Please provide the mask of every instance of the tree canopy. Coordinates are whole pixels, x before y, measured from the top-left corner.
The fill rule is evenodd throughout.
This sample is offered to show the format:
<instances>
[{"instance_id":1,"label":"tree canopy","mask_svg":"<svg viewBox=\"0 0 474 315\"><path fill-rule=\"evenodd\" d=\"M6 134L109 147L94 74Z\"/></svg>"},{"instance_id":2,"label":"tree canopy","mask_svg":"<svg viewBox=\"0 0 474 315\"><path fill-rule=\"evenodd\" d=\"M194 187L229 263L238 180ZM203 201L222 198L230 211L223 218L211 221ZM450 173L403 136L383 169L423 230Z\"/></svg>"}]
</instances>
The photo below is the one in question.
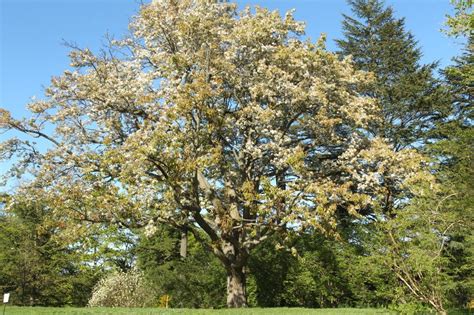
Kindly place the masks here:
<instances>
[{"instance_id":1,"label":"tree canopy","mask_svg":"<svg viewBox=\"0 0 474 315\"><path fill-rule=\"evenodd\" d=\"M131 25L132 35L122 40L111 40L110 46L95 55L91 50L75 48L70 54L73 70L53 79L46 99L29 104L29 109L37 116L30 120L15 120L3 109L0 124L3 129L13 129L51 141L52 146L43 153L21 139L12 139L2 146L4 154L20 154L23 165L34 177L17 197L47 199L58 217L93 222L110 222L130 227L145 226L150 235L158 222L165 222L179 228L186 227L221 260L228 274L228 307L245 306L245 267L252 248L274 233L313 227L327 234L337 225L335 211L345 211L354 216L362 209L376 206L388 185L413 194L408 184L428 180L430 176L419 169L424 159L413 150L394 151L384 139L370 134L369 125L381 119L375 99L361 92L370 82L371 75L354 69L351 58L340 60L336 55L325 50L323 41L312 43L301 39L304 29L289 11L285 16L259 7L238 12L235 5L210 1L185 1L163 0L144 6ZM54 134L48 133L48 126L54 126ZM206 237L200 237L199 230L205 231Z\"/></svg>"},{"instance_id":2,"label":"tree canopy","mask_svg":"<svg viewBox=\"0 0 474 315\"><path fill-rule=\"evenodd\" d=\"M472 298L473 253L472 214L472 1L455 1L455 14L447 20L450 35L468 37L465 53L436 76L437 63L421 64L422 49L392 8L379 0L350 0L353 16L343 16L344 38L337 40L340 52L327 51L324 36L315 42L306 38L304 24L295 19L292 11L282 14L259 7L238 9L236 4L217 0L156 0L142 6L130 24L130 34L118 39L109 37L100 51L70 45L71 68L52 80L44 98L27 104L32 118L16 118L0 107L0 130L16 136L0 144L0 159L12 159L14 165L6 176L21 178L21 185L0 203L0 287L14 291L14 303L37 305L79 305L116 306L169 305L180 307L300 306L321 307L385 305L403 312L432 308L441 313L452 307L465 307ZM227 276L227 299L223 293Z\"/></svg>"}]
</instances>

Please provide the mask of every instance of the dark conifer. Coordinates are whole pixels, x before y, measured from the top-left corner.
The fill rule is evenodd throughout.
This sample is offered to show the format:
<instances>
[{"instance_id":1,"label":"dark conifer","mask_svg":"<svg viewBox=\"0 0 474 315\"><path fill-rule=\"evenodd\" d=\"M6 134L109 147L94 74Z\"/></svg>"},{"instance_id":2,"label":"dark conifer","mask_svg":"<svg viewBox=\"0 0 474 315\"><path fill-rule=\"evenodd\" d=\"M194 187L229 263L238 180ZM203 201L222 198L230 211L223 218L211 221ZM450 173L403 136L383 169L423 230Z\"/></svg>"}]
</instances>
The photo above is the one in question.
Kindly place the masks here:
<instances>
[{"instance_id":1,"label":"dark conifer","mask_svg":"<svg viewBox=\"0 0 474 315\"><path fill-rule=\"evenodd\" d=\"M438 80L434 77L433 73L437 66L437 62L424 65L420 64L422 54L413 35L405 29L405 23L403 18L399 19L394 16L394 11L390 6L386 7L382 0L349 0L354 17L344 15L343 25L344 39L337 40L341 55L352 57L358 69L372 72L375 77L374 85L367 89L366 94L379 100L383 113L384 121L371 129L374 134L389 139L397 150L407 146L419 146L423 144L428 136L427 131L431 129L434 121L445 115L449 104L446 100L446 96Z\"/></svg>"}]
</instances>

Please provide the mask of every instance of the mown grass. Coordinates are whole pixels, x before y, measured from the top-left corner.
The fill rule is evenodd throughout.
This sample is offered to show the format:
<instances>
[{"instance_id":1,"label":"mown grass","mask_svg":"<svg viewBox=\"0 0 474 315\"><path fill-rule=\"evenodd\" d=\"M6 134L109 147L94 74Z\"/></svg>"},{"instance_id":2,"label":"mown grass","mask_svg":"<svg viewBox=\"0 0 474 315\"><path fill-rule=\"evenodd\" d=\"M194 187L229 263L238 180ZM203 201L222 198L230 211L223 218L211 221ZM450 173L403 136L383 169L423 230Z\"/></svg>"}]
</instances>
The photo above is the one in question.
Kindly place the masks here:
<instances>
[{"instance_id":1,"label":"mown grass","mask_svg":"<svg viewBox=\"0 0 474 315\"><path fill-rule=\"evenodd\" d=\"M293 308L259 308L237 309L222 309L218 310L204 309L170 309L148 308L62 308L40 307L7 307L5 315L60 315L71 315L76 314L80 315L89 314L99 314L103 315L107 314L120 315L130 314L147 315L172 315L179 314L202 315L206 314L217 315L283 315L289 314L317 315L337 315L341 314L345 315L356 314L396 314L393 312L382 309L360 309L350 308L328 309L315 309Z\"/></svg>"}]
</instances>

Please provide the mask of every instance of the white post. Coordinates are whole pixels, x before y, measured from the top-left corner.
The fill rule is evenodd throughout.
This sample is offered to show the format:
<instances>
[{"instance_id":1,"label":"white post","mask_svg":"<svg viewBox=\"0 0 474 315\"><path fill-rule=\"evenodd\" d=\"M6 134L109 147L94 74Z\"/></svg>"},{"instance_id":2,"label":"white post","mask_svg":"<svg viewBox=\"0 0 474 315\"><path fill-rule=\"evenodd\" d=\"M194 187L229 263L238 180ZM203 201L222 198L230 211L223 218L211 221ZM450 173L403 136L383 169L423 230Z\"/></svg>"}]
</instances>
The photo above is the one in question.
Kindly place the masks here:
<instances>
[{"instance_id":1,"label":"white post","mask_svg":"<svg viewBox=\"0 0 474 315\"><path fill-rule=\"evenodd\" d=\"M4 293L3 298L3 305L4 303L3 311L3 315L5 315L6 304L9 302L10 293Z\"/></svg>"}]
</instances>

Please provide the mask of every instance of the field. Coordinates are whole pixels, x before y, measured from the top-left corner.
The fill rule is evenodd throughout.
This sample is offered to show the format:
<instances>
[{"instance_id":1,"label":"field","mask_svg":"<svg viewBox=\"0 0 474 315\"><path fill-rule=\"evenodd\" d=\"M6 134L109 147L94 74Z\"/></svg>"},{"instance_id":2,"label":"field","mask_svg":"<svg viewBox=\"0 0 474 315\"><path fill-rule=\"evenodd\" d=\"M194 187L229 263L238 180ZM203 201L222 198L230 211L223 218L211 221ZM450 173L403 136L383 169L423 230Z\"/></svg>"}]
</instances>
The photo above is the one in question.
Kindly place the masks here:
<instances>
[{"instance_id":1,"label":"field","mask_svg":"<svg viewBox=\"0 0 474 315\"><path fill-rule=\"evenodd\" d=\"M315 309L293 308L273 308L225 309L220 310L200 309L175 309L143 308L139 309L115 308L61 308L39 307L7 307L4 315L35 315L39 314L44 315L68 315L79 314L77 315L90 314L121 314L158 315L170 315L179 314L202 315L206 314L225 315L268 315L279 314L284 315L288 314L316 315L332 315L347 314L345 315L358 314L396 314L385 309L356 309L352 308L328 309Z\"/></svg>"}]
</instances>

